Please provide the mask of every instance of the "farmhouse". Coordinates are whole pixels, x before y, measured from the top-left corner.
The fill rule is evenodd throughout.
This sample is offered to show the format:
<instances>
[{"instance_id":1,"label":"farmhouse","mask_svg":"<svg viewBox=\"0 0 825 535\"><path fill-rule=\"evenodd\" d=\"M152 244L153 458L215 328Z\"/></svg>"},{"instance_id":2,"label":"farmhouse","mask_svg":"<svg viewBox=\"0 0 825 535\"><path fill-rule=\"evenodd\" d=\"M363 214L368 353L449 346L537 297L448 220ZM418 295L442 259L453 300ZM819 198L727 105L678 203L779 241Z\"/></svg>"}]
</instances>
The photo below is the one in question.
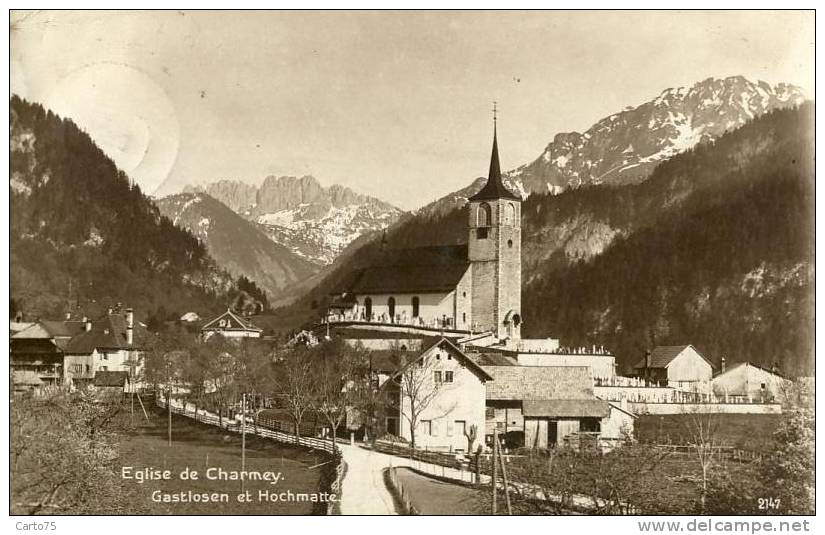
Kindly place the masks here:
<instances>
[{"instance_id":1,"label":"farmhouse","mask_svg":"<svg viewBox=\"0 0 825 535\"><path fill-rule=\"evenodd\" d=\"M503 442L509 447L545 448L557 446L586 434L589 438L596 439L601 435L603 426L613 429L620 429L627 424L627 418L605 401L596 398L593 392L591 372L588 367L545 367L509 365L482 366L494 378L487 384L487 436L491 436L495 428L503 435ZM611 422L611 417L621 421Z\"/></svg>"},{"instance_id":2,"label":"farmhouse","mask_svg":"<svg viewBox=\"0 0 825 535\"><path fill-rule=\"evenodd\" d=\"M679 346L658 346L634 365L634 375L650 383L657 383L665 386L669 385L694 389L695 391L706 390L709 386L713 373L713 365L691 345L681 345Z\"/></svg>"},{"instance_id":3,"label":"farmhouse","mask_svg":"<svg viewBox=\"0 0 825 535\"><path fill-rule=\"evenodd\" d=\"M715 395L724 398L735 398L751 400L783 400L784 395L788 388L790 381L774 370L767 369L749 362L742 362L734 365L722 371L712 378L712 388Z\"/></svg>"},{"instance_id":4,"label":"farmhouse","mask_svg":"<svg viewBox=\"0 0 825 535\"><path fill-rule=\"evenodd\" d=\"M435 338L424 343L421 350L393 351L374 351L371 364L387 402L381 420L384 433L399 436L408 441L413 442L412 429L415 429L415 444L420 448L468 451L468 435L474 425L480 438L485 424L485 383L491 379L489 374L446 338Z\"/></svg>"},{"instance_id":5,"label":"farmhouse","mask_svg":"<svg viewBox=\"0 0 825 535\"><path fill-rule=\"evenodd\" d=\"M84 323L80 321L47 321L43 320L29 325L14 334L10 338L10 365L13 383L20 389L40 386L57 383L64 374L64 355L66 347L72 338L83 331Z\"/></svg>"},{"instance_id":6,"label":"farmhouse","mask_svg":"<svg viewBox=\"0 0 825 535\"><path fill-rule=\"evenodd\" d=\"M227 311L204 324L201 328L201 336L206 339L215 334L219 334L226 338L260 338L264 330L255 325L250 321L233 312L230 308Z\"/></svg>"}]
</instances>

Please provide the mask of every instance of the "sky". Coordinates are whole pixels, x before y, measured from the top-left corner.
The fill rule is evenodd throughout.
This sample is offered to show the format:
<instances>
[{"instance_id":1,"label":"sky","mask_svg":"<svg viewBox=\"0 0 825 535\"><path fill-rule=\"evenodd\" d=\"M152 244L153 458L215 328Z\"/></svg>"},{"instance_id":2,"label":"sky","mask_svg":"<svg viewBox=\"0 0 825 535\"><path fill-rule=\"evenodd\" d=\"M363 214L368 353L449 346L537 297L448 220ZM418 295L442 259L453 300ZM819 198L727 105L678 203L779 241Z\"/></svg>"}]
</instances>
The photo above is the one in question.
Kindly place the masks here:
<instances>
[{"instance_id":1,"label":"sky","mask_svg":"<svg viewBox=\"0 0 825 535\"><path fill-rule=\"evenodd\" d=\"M794 83L814 97L814 12L679 11L607 12L520 11L425 12L214 12L20 11L11 13L11 91L74 120L150 195L177 193L186 185L229 179L259 184L267 175L315 176L322 185L341 184L407 209L417 208L486 175L492 134L492 101L498 101L498 140L503 170L534 161L558 132L583 131L603 117L654 98L666 88L692 85L709 77L743 75L752 80Z\"/></svg>"}]
</instances>

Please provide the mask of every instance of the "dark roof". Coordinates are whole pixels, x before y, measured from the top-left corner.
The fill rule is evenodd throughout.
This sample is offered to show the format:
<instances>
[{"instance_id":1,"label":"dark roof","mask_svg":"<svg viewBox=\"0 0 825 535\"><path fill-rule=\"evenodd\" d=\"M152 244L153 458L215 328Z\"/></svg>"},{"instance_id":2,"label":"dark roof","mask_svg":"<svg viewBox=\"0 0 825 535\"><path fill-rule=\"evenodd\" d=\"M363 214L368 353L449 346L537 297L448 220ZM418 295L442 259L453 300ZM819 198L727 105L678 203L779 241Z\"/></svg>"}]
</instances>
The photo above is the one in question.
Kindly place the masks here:
<instances>
[{"instance_id":1,"label":"dark roof","mask_svg":"<svg viewBox=\"0 0 825 535\"><path fill-rule=\"evenodd\" d=\"M697 350L691 345L677 345L673 346L658 346L651 352L650 359L650 368L665 368L680 354L686 349L691 348L704 360L713 367L713 365ZM643 368L646 366L646 358L644 357L634 365L634 369Z\"/></svg>"},{"instance_id":2,"label":"dark roof","mask_svg":"<svg viewBox=\"0 0 825 535\"><path fill-rule=\"evenodd\" d=\"M91 330L82 332L69 341L64 350L69 354L90 354L96 349L143 349L148 345L151 335L139 322L135 321L133 328L133 343L131 347L126 343L126 323L125 316L120 313L112 313L93 323Z\"/></svg>"},{"instance_id":3,"label":"dark roof","mask_svg":"<svg viewBox=\"0 0 825 535\"><path fill-rule=\"evenodd\" d=\"M507 199L518 200L522 200L517 196L508 190L502 181L500 167L496 133L494 129L494 135L491 159L487 182L479 192L469 198L470 201L481 200Z\"/></svg>"},{"instance_id":4,"label":"dark roof","mask_svg":"<svg viewBox=\"0 0 825 535\"><path fill-rule=\"evenodd\" d=\"M486 366L514 366L518 365L517 359L513 357L500 354L501 353L468 353L466 355L479 365L483 367Z\"/></svg>"},{"instance_id":5,"label":"dark roof","mask_svg":"<svg viewBox=\"0 0 825 535\"><path fill-rule=\"evenodd\" d=\"M129 381L128 373L124 371L97 371L94 376L93 385L97 387L121 387Z\"/></svg>"},{"instance_id":6,"label":"dark roof","mask_svg":"<svg viewBox=\"0 0 825 535\"><path fill-rule=\"evenodd\" d=\"M608 416L610 412L609 404L605 401L598 399L585 399L581 400L525 400L522 404L522 412L525 417L593 417L602 418Z\"/></svg>"},{"instance_id":7,"label":"dark roof","mask_svg":"<svg viewBox=\"0 0 825 535\"><path fill-rule=\"evenodd\" d=\"M484 366L484 370L493 377L493 381L487 384L486 396L487 400L572 400L595 399L590 368L586 366Z\"/></svg>"},{"instance_id":8,"label":"dark roof","mask_svg":"<svg viewBox=\"0 0 825 535\"><path fill-rule=\"evenodd\" d=\"M387 267L374 267L365 269L353 288L354 292L361 294L368 293L405 293L448 292L454 290L469 268L469 262L459 264L448 264L433 270L433 266L422 266L418 265Z\"/></svg>"},{"instance_id":9,"label":"dark roof","mask_svg":"<svg viewBox=\"0 0 825 535\"><path fill-rule=\"evenodd\" d=\"M44 320L40 322L47 331L54 337L65 337L70 338L84 331L85 327L85 322L79 321L54 321Z\"/></svg>"},{"instance_id":10,"label":"dark roof","mask_svg":"<svg viewBox=\"0 0 825 535\"><path fill-rule=\"evenodd\" d=\"M468 260L468 244L442 245L397 249L389 249L380 254L378 258L373 262L373 266L407 266L411 265L422 266L438 266L454 264L466 264Z\"/></svg>"}]
</instances>

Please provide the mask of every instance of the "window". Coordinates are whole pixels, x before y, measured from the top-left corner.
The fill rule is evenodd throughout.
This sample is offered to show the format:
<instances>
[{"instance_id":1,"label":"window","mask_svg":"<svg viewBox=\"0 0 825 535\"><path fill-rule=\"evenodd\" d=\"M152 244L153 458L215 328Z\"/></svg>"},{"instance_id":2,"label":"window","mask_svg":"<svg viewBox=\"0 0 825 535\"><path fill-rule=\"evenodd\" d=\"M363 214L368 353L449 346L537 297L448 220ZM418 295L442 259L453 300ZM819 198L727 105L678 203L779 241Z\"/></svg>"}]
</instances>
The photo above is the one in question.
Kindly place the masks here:
<instances>
[{"instance_id":1,"label":"window","mask_svg":"<svg viewBox=\"0 0 825 535\"><path fill-rule=\"evenodd\" d=\"M439 434L439 423L436 419L435 421L430 421L430 435L433 436L438 436Z\"/></svg>"},{"instance_id":2,"label":"window","mask_svg":"<svg viewBox=\"0 0 825 535\"><path fill-rule=\"evenodd\" d=\"M466 432L466 421L460 420L456 420L455 423L455 431L457 435L461 436L465 434Z\"/></svg>"},{"instance_id":3,"label":"window","mask_svg":"<svg viewBox=\"0 0 825 535\"><path fill-rule=\"evenodd\" d=\"M505 205L504 216L504 224L509 225L513 225L515 221L515 207L513 203L509 203Z\"/></svg>"},{"instance_id":4,"label":"window","mask_svg":"<svg viewBox=\"0 0 825 535\"><path fill-rule=\"evenodd\" d=\"M444 382L447 383L453 383L453 371L445 371L444 374Z\"/></svg>"},{"instance_id":5,"label":"window","mask_svg":"<svg viewBox=\"0 0 825 535\"><path fill-rule=\"evenodd\" d=\"M462 313L462 322L466 324L466 313Z\"/></svg>"},{"instance_id":6,"label":"window","mask_svg":"<svg viewBox=\"0 0 825 535\"><path fill-rule=\"evenodd\" d=\"M366 297L364 301L365 313L365 318L367 321L371 320L372 316L372 300L370 297Z\"/></svg>"},{"instance_id":7,"label":"window","mask_svg":"<svg viewBox=\"0 0 825 535\"><path fill-rule=\"evenodd\" d=\"M437 384L441 384L442 382L442 372L440 371L434 371L434 382Z\"/></svg>"},{"instance_id":8,"label":"window","mask_svg":"<svg viewBox=\"0 0 825 535\"><path fill-rule=\"evenodd\" d=\"M387 302L388 310L389 312L390 322L394 322L395 318L395 306L396 302L394 297L390 297Z\"/></svg>"},{"instance_id":9,"label":"window","mask_svg":"<svg viewBox=\"0 0 825 535\"><path fill-rule=\"evenodd\" d=\"M450 437L453 436L454 428L454 423L448 420L447 425L446 436Z\"/></svg>"},{"instance_id":10,"label":"window","mask_svg":"<svg viewBox=\"0 0 825 535\"><path fill-rule=\"evenodd\" d=\"M412 317L415 318L419 317L420 300L418 296L414 296L412 299Z\"/></svg>"},{"instance_id":11,"label":"window","mask_svg":"<svg viewBox=\"0 0 825 535\"><path fill-rule=\"evenodd\" d=\"M477 227L487 227L491 226L492 220L492 210L491 206L487 203L481 203L478 208L477 213Z\"/></svg>"},{"instance_id":12,"label":"window","mask_svg":"<svg viewBox=\"0 0 825 535\"><path fill-rule=\"evenodd\" d=\"M600 432L600 420L597 418L583 418L580 422L580 432Z\"/></svg>"},{"instance_id":13,"label":"window","mask_svg":"<svg viewBox=\"0 0 825 535\"><path fill-rule=\"evenodd\" d=\"M432 421L430 420L423 420L419 423L421 424L422 432L427 435L432 435Z\"/></svg>"},{"instance_id":14,"label":"window","mask_svg":"<svg viewBox=\"0 0 825 535\"><path fill-rule=\"evenodd\" d=\"M488 228L484 227L482 228L478 228L476 232L477 232L477 239L487 239L488 237Z\"/></svg>"},{"instance_id":15,"label":"window","mask_svg":"<svg viewBox=\"0 0 825 535\"><path fill-rule=\"evenodd\" d=\"M507 243L509 249L513 247L513 240L511 239L509 239Z\"/></svg>"}]
</instances>

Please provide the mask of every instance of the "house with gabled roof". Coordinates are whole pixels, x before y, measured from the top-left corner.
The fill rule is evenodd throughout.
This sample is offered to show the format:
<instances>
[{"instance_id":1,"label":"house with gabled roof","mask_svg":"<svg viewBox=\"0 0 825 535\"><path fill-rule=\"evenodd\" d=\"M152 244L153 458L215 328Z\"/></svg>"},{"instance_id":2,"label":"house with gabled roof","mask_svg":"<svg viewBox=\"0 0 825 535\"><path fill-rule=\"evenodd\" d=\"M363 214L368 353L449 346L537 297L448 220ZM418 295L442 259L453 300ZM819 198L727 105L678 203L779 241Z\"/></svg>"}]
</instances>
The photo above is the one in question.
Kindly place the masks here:
<instances>
[{"instance_id":1,"label":"house with gabled roof","mask_svg":"<svg viewBox=\"0 0 825 535\"><path fill-rule=\"evenodd\" d=\"M714 394L723 399L735 398L745 400L758 400L762 401L773 400L783 401L791 382L775 369L766 368L750 362L740 362L724 369L712 378L712 389Z\"/></svg>"},{"instance_id":2,"label":"house with gabled roof","mask_svg":"<svg viewBox=\"0 0 825 535\"><path fill-rule=\"evenodd\" d=\"M10 336L10 364L13 382L20 385L21 389L56 383L60 380L64 372L64 356L66 348L72 337L83 331L84 323L80 321L59 321L41 320L31 324Z\"/></svg>"},{"instance_id":3,"label":"house with gabled roof","mask_svg":"<svg viewBox=\"0 0 825 535\"><path fill-rule=\"evenodd\" d=\"M611 417L610 404L594 396L591 369L585 366L546 367L516 365L483 366L492 378L486 388L487 420L487 436L491 435L496 428L502 435L504 443L511 447L546 448L562 444L565 437L579 432L600 433L602 420Z\"/></svg>"},{"instance_id":4,"label":"house with gabled roof","mask_svg":"<svg viewBox=\"0 0 825 535\"><path fill-rule=\"evenodd\" d=\"M133 310L129 308L125 312L115 311L110 312L98 320L85 322L83 331L71 339L66 346L64 353L64 378L67 383L77 387L89 385L99 372L125 372L131 379L130 384L136 385L143 370L145 353L151 342L151 335L145 327L134 320Z\"/></svg>"},{"instance_id":5,"label":"house with gabled roof","mask_svg":"<svg viewBox=\"0 0 825 535\"><path fill-rule=\"evenodd\" d=\"M263 330L247 319L229 309L217 317L205 323L201 328L201 336L206 339L215 334L219 334L226 338L261 338Z\"/></svg>"},{"instance_id":6,"label":"house with gabled roof","mask_svg":"<svg viewBox=\"0 0 825 535\"><path fill-rule=\"evenodd\" d=\"M412 442L414 429L416 446L435 450L466 451L469 446L467 435L473 425L477 428L478 439L474 444L480 444L485 422L485 385L491 378L488 373L465 354L457 345L444 337L435 337L425 342L420 349L375 351L369 364L379 379L381 390L386 399L379 423L384 432Z\"/></svg>"},{"instance_id":7,"label":"house with gabled roof","mask_svg":"<svg viewBox=\"0 0 825 535\"><path fill-rule=\"evenodd\" d=\"M666 386L670 384L685 387L692 385L709 385L713 375L713 364L691 345L677 345L673 346L658 346L648 353L633 366L633 374L649 383L656 383Z\"/></svg>"}]
</instances>

